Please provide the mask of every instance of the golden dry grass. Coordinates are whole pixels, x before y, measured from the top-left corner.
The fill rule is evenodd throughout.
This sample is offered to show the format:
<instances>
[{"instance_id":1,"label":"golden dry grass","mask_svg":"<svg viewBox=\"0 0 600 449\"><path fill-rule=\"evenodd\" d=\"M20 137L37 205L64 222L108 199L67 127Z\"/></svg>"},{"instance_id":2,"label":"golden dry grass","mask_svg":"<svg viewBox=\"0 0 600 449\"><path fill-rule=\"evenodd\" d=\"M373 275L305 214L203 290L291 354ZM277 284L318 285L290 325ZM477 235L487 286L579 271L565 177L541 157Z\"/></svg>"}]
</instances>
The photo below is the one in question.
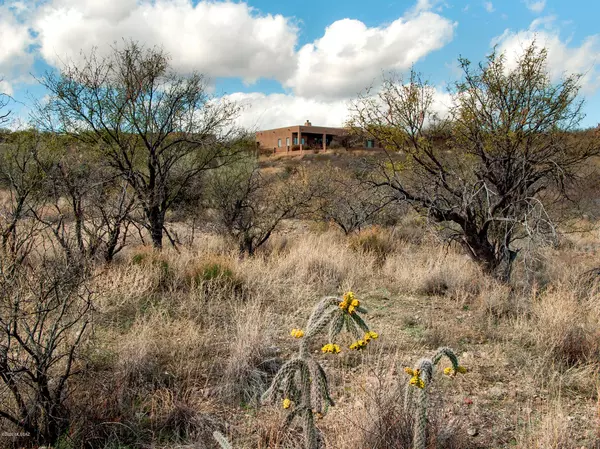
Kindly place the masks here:
<instances>
[{"instance_id":1,"label":"golden dry grass","mask_svg":"<svg viewBox=\"0 0 600 449\"><path fill-rule=\"evenodd\" d=\"M289 448L294 438L281 432L282 410L272 406L258 406L258 398L281 363L296 349L288 331L304 324L314 303L322 296L353 290L369 310L368 320L381 337L365 353L322 356L337 404L319 424L329 448L368 448L377 423L387 423L381 409L389 411L396 402L394 392L408 381L401 369L445 344L454 348L470 373L454 379L436 379L433 390L439 432L459 442L446 447L513 448L598 448L598 379L600 348L600 293L577 276L597 262L597 252L587 249L600 241L598 234L573 238L559 249L547 250L539 272L551 280L528 289L507 287L487 278L461 251L425 237L420 244L394 237L393 231L375 230L376 250L333 231L313 231L275 236L273 244L255 257L242 259L221 237L200 233L191 248L167 249L159 254L144 246L130 248L111 266L99 268L95 280L98 316L89 359L90 373L84 382L99 393L81 396L82 422L98 426L101 419L122 423L133 431L115 432L108 441L142 445L154 440L155 447L173 447L183 443L210 448L215 447L208 435L217 428L225 433L240 448ZM206 267L220 266L216 276L206 275ZM466 429L476 429L477 436L467 436Z\"/></svg>"}]
</instances>

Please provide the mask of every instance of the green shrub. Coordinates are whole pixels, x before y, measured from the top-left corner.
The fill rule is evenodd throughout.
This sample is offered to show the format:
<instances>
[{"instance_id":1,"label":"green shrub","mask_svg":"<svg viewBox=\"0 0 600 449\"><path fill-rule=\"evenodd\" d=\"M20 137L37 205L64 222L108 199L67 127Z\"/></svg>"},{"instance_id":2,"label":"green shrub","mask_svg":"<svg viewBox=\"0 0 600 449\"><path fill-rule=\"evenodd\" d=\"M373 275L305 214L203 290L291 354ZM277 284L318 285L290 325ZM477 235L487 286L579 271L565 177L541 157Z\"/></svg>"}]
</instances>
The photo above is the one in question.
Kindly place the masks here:
<instances>
[{"instance_id":1,"label":"green shrub","mask_svg":"<svg viewBox=\"0 0 600 449\"><path fill-rule=\"evenodd\" d=\"M202 267L201 272L197 274L197 276L195 280L197 283L214 281L215 280L232 280L234 277L233 271L228 267L224 266L219 263L209 263Z\"/></svg>"},{"instance_id":2,"label":"green shrub","mask_svg":"<svg viewBox=\"0 0 600 449\"><path fill-rule=\"evenodd\" d=\"M216 257L201 262L193 266L187 270L184 276L186 284L193 288L202 287L206 290L210 290L214 288L224 289L230 289L236 292L242 292L244 285L244 281L237 274L232 265L231 261L223 257Z\"/></svg>"},{"instance_id":3,"label":"green shrub","mask_svg":"<svg viewBox=\"0 0 600 449\"><path fill-rule=\"evenodd\" d=\"M145 260L147 256L147 255L143 253L139 253L132 256L131 261L132 265L142 265Z\"/></svg>"}]
</instances>

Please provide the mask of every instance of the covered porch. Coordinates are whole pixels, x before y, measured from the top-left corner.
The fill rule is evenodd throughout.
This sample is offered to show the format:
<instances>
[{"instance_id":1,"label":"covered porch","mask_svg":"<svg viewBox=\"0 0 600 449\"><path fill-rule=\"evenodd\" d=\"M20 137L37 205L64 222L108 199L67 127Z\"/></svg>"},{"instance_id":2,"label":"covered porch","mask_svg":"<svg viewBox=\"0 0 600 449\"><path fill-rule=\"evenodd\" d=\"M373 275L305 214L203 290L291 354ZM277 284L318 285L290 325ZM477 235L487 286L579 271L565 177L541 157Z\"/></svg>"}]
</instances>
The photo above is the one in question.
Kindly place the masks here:
<instances>
[{"instance_id":1,"label":"covered porch","mask_svg":"<svg viewBox=\"0 0 600 449\"><path fill-rule=\"evenodd\" d=\"M320 150L318 149L326 150L333 140L334 136L333 134L319 133L295 132L292 135L292 140L293 144L292 149L299 145L299 151L308 150Z\"/></svg>"}]
</instances>

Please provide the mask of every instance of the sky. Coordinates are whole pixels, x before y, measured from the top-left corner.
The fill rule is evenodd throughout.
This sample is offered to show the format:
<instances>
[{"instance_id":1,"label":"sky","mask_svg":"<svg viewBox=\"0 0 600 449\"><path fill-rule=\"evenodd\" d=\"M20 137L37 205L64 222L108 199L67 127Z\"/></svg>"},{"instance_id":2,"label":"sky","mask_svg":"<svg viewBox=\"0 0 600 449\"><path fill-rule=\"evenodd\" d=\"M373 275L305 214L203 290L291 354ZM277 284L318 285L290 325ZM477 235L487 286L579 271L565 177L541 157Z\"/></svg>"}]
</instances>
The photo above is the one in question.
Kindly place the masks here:
<instances>
[{"instance_id":1,"label":"sky","mask_svg":"<svg viewBox=\"0 0 600 449\"><path fill-rule=\"evenodd\" d=\"M347 118L349 102L371 85L376 92L383 74L392 71L405 74L413 67L436 87L438 105L442 110L451 101L446 89L461 76L457 60L461 56L475 62L481 61L495 48L505 53L510 64L533 39L548 49L548 71L555 82L568 73L583 73L581 94L586 100L582 127L596 126L600 121L600 29L597 25L600 3L592 0L418 0L404 1L382 0L250 0L246 1L202 0L0 0L0 91L13 96L12 117L25 124L33 102L47 95L37 80L49 71L59 70L65 61L79 62L82 54L94 47L105 55L116 42L131 38L147 46L160 45L172 56L172 68L182 74L198 71L207 75L213 95L237 101L243 108L238 124L253 130L301 124L310 119L313 125L342 126Z\"/></svg>"}]
</instances>

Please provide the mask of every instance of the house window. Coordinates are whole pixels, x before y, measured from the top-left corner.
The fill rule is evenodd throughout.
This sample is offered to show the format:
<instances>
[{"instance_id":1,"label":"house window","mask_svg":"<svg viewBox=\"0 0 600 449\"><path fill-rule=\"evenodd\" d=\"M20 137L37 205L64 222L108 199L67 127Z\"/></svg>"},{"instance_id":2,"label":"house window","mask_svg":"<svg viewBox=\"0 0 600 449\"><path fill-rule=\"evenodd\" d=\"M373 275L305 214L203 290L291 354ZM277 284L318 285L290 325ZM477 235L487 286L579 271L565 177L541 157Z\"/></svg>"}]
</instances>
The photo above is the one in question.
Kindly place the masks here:
<instances>
[{"instance_id":1,"label":"house window","mask_svg":"<svg viewBox=\"0 0 600 449\"><path fill-rule=\"evenodd\" d=\"M281 148L282 144L282 139L278 139L278 147Z\"/></svg>"},{"instance_id":2,"label":"house window","mask_svg":"<svg viewBox=\"0 0 600 449\"><path fill-rule=\"evenodd\" d=\"M295 137L293 139L293 144L296 145L298 144L298 139L299 138Z\"/></svg>"},{"instance_id":3,"label":"house window","mask_svg":"<svg viewBox=\"0 0 600 449\"><path fill-rule=\"evenodd\" d=\"M305 138L302 138L301 140L301 144L304 145L305 143Z\"/></svg>"},{"instance_id":4,"label":"house window","mask_svg":"<svg viewBox=\"0 0 600 449\"><path fill-rule=\"evenodd\" d=\"M290 139L288 136L286 139L286 146L288 146L289 148L290 144Z\"/></svg>"},{"instance_id":5,"label":"house window","mask_svg":"<svg viewBox=\"0 0 600 449\"><path fill-rule=\"evenodd\" d=\"M374 148L374 140L367 140L366 143L366 147L369 148Z\"/></svg>"}]
</instances>

